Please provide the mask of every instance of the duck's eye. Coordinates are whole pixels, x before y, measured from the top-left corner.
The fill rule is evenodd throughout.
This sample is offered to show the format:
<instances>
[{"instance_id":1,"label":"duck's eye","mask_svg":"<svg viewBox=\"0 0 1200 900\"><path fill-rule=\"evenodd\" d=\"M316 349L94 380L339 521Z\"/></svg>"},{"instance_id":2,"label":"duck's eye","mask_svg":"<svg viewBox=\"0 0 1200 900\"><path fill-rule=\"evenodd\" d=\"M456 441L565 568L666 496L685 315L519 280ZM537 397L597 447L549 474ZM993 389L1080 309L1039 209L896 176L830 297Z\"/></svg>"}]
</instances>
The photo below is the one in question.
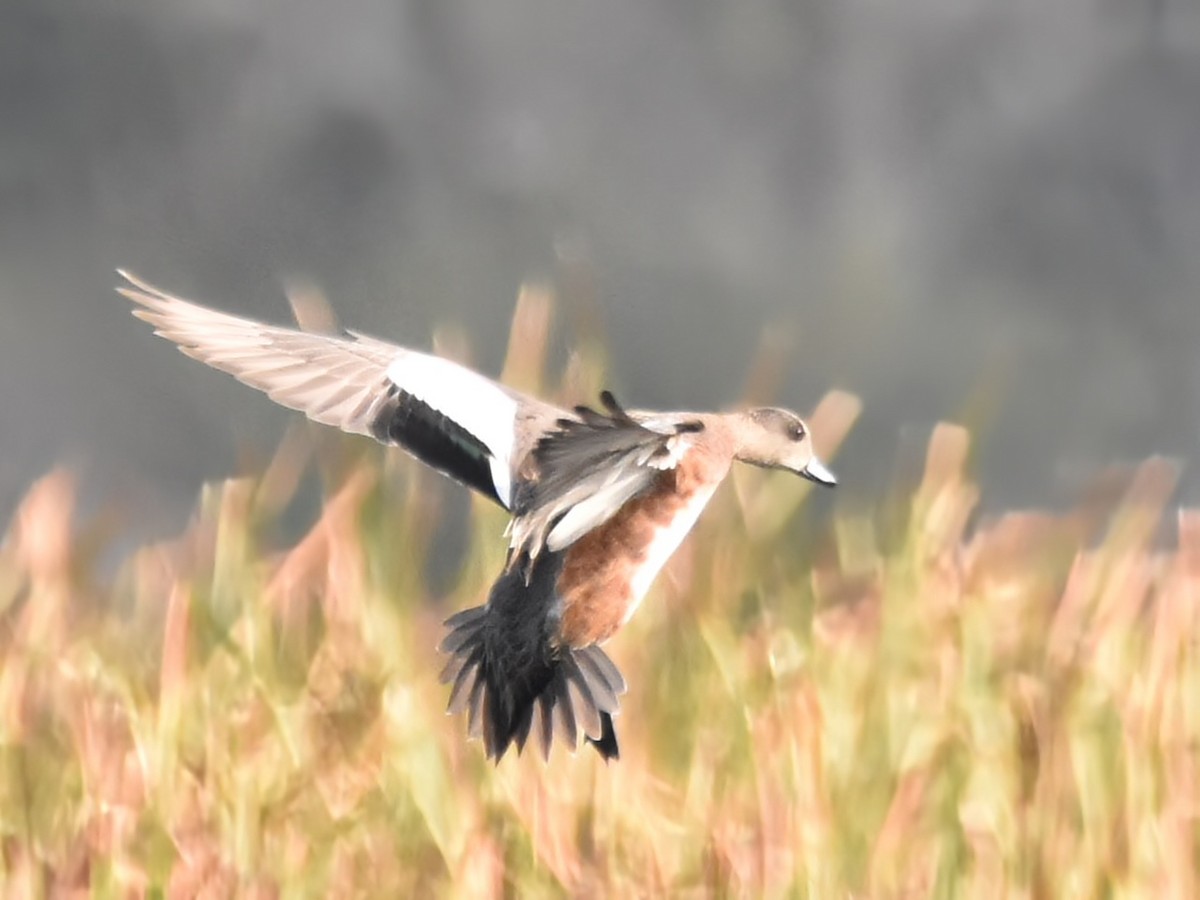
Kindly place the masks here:
<instances>
[{"instance_id":1,"label":"duck's eye","mask_svg":"<svg viewBox=\"0 0 1200 900\"><path fill-rule=\"evenodd\" d=\"M791 423L788 428L788 437L793 441L797 442L803 440L807 436L803 425L799 423Z\"/></svg>"}]
</instances>

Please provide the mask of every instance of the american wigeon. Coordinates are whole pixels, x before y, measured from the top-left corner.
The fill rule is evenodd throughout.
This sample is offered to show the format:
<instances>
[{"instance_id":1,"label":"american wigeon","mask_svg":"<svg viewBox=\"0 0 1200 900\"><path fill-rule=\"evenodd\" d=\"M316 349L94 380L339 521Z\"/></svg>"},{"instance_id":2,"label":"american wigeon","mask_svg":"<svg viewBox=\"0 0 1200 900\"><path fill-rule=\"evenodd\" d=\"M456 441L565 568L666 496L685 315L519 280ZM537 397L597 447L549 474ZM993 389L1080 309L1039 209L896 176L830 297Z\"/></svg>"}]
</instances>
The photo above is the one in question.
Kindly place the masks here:
<instances>
[{"instance_id":1,"label":"american wigeon","mask_svg":"<svg viewBox=\"0 0 1200 900\"><path fill-rule=\"evenodd\" d=\"M402 348L352 331L337 335L299 331L222 313L164 293L124 272L127 283L118 290L140 307L133 311L188 355L221 370L316 421L402 447L417 458L497 502L511 513L509 557L485 604L451 616L441 650L451 657L440 677L451 686L449 712L467 711L470 735L482 738L488 756L498 760L512 743L521 751L532 732L547 756L555 732L574 750L581 732L606 760L619 756L613 723L626 682L601 647L631 616L656 575L686 535L735 460L790 471L821 484L834 485L837 479L815 456L808 428L798 415L780 408L758 408L724 414L626 411L605 391L599 410L581 406L569 411L505 387L450 360Z\"/></svg>"}]
</instances>

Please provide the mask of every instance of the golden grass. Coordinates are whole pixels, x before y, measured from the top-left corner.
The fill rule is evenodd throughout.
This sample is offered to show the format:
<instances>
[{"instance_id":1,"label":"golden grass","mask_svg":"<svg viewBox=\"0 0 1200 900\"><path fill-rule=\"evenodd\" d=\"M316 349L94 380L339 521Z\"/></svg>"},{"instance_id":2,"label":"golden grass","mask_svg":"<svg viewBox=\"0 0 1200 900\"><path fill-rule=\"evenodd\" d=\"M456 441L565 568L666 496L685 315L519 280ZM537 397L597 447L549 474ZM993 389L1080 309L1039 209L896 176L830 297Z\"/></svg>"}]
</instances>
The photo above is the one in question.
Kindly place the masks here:
<instances>
[{"instance_id":1,"label":"golden grass","mask_svg":"<svg viewBox=\"0 0 1200 900\"><path fill-rule=\"evenodd\" d=\"M1146 463L1114 503L1086 502L1067 514L1017 513L968 528L979 493L966 474L967 432L943 425L933 433L923 480L914 493L822 524L806 512L803 481L745 469L723 490L633 623L609 646L632 686L618 722L624 758L606 767L591 750L486 762L460 720L446 718L436 647L444 615L480 601L501 561L503 516L480 501L471 506L471 549L455 588L435 597L424 574L445 487L405 459L345 441L317 455L328 489L321 517L295 546L274 552L274 525L309 463L304 430L290 436L262 475L206 488L186 534L136 553L109 584L94 576L95 540L74 520L71 476L55 471L30 489L0 546L0 882L5 896L191 897L546 896L1195 897L1200 859L1200 659L1196 645L1200 596L1200 513L1179 513L1175 548L1159 547L1175 474L1165 463ZM529 290L513 327L535 351L505 369L517 384L541 385L549 298ZM833 393L811 418L830 456L857 416L857 400ZM568 362L566 384L591 394L602 356L594 344Z\"/></svg>"}]
</instances>

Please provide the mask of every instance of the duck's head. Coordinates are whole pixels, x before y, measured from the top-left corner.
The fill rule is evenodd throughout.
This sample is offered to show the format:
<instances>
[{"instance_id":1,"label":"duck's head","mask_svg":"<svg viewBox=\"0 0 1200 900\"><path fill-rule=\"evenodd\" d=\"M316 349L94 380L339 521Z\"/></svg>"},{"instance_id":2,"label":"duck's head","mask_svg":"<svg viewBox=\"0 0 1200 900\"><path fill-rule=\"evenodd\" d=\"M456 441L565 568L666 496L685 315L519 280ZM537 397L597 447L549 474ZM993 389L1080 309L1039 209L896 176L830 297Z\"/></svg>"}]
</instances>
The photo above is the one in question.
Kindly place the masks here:
<instances>
[{"instance_id":1,"label":"duck's head","mask_svg":"<svg viewBox=\"0 0 1200 900\"><path fill-rule=\"evenodd\" d=\"M808 427L799 416L788 410L771 407L758 407L736 414L735 432L737 445L735 456L738 460L761 467L784 469L794 472L811 481L827 486L837 485L837 477L816 457Z\"/></svg>"}]
</instances>

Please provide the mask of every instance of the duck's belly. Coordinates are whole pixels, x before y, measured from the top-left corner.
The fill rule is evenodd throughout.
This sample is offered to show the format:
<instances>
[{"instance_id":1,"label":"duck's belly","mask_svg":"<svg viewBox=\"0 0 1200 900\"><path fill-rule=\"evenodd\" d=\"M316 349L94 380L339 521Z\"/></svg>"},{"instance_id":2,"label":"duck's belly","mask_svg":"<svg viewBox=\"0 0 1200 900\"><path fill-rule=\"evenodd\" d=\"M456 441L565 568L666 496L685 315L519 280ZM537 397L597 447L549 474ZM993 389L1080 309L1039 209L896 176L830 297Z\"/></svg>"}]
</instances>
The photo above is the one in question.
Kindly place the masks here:
<instances>
[{"instance_id":1,"label":"duck's belly","mask_svg":"<svg viewBox=\"0 0 1200 900\"><path fill-rule=\"evenodd\" d=\"M582 538L568 550L557 586L564 607L559 639L571 646L578 647L605 641L630 618L664 564L678 547L713 494L719 478L696 478L694 473L675 470L664 473L658 486L627 504L605 524Z\"/></svg>"}]
</instances>

